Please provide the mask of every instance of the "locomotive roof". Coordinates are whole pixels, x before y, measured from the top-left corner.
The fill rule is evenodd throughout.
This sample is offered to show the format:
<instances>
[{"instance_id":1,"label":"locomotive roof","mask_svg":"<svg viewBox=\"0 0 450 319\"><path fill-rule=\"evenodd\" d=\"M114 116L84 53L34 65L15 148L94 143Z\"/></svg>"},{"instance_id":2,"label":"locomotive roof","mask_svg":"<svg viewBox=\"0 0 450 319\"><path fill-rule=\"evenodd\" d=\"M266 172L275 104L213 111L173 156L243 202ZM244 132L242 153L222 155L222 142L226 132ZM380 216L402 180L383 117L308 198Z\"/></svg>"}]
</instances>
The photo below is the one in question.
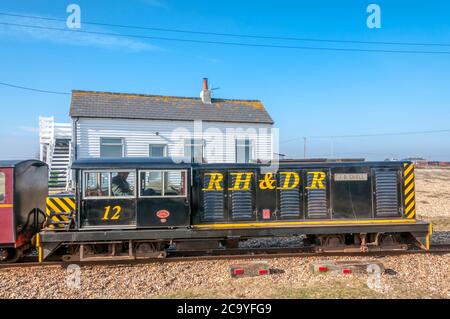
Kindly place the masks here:
<instances>
[{"instance_id":1,"label":"locomotive roof","mask_svg":"<svg viewBox=\"0 0 450 319\"><path fill-rule=\"evenodd\" d=\"M152 158L148 157L130 157L124 158L120 158L97 158L81 159L74 161L72 165L72 169L87 169L96 168L94 169L111 168L111 169L118 168L120 169L125 168L167 168L172 167L183 168L192 166L188 158L181 158L159 157Z\"/></svg>"},{"instance_id":2,"label":"locomotive roof","mask_svg":"<svg viewBox=\"0 0 450 319\"><path fill-rule=\"evenodd\" d=\"M30 160L0 160L0 167L5 168L9 168L18 166L22 164L28 163L29 164L35 164L40 166L45 165L46 165L45 163L38 160L32 159Z\"/></svg>"},{"instance_id":3,"label":"locomotive roof","mask_svg":"<svg viewBox=\"0 0 450 319\"><path fill-rule=\"evenodd\" d=\"M73 162L72 169L128 169L139 168L143 169L147 168L152 169L179 168L190 168L190 167L210 169L230 169L255 168L263 166L268 166L271 164L247 163L191 163L188 158L154 157L156 158L144 157L121 157L119 158L92 158L80 159ZM307 167L315 167L319 166L324 167L368 166L381 167L396 167L405 162L391 161L386 161L372 162L348 160L334 160L330 161L318 160L297 160L277 163L284 168L298 168L298 166Z\"/></svg>"}]
</instances>

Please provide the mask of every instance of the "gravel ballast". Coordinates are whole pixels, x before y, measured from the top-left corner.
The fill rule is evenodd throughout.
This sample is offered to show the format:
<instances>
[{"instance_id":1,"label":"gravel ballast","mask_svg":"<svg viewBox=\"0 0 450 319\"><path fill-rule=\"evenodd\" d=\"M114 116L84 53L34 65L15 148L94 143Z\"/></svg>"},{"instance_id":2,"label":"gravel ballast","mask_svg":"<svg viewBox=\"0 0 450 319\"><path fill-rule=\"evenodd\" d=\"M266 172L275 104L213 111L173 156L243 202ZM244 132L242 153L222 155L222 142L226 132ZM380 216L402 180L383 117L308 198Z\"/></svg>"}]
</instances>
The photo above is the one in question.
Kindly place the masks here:
<instances>
[{"instance_id":1,"label":"gravel ballast","mask_svg":"<svg viewBox=\"0 0 450 319\"><path fill-rule=\"evenodd\" d=\"M365 258L360 257L346 258L280 258L267 260L274 274L260 277L232 279L229 274L229 267L237 261L228 260L169 263L161 263L127 266L126 265L81 267L79 287L72 278L73 272L59 267L55 268L6 269L0 270L0 298L172 298L214 297L233 298L270 298L299 297L314 298L318 297L385 298L450 298L450 254L441 256L433 255L409 255L378 258L376 260L383 263L387 270L381 277L381 286L374 290L367 287L368 275L314 274L308 269L311 262L321 260L360 260ZM254 262L255 260L240 261L239 262Z\"/></svg>"}]
</instances>

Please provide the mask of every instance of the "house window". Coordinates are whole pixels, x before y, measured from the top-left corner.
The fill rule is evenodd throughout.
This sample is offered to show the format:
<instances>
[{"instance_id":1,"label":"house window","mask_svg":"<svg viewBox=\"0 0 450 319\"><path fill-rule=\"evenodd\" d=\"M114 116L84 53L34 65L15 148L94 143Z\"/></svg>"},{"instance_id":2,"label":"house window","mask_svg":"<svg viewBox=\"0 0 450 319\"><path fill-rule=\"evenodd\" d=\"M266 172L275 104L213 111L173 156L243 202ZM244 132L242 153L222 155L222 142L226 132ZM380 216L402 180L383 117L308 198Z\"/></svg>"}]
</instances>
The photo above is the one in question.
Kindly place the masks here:
<instances>
[{"instance_id":1,"label":"house window","mask_svg":"<svg viewBox=\"0 0 450 319\"><path fill-rule=\"evenodd\" d=\"M150 144L149 147L149 157L166 157L167 155L167 145L163 144Z\"/></svg>"},{"instance_id":2,"label":"house window","mask_svg":"<svg viewBox=\"0 0 450 319\"><path fill-rule=\"evenodd\" d=\"M174 170L167 170L165 171L140 171L139 175L140 177L140 190L139 197L186 197L186 171Z\"/></svg>"},{"instance_id":3,"label":"house window","mask_svg":"<svg viewBox=\"0 0 450 319\"><path fill-rule=\"evenodd\" d=\"M185 157L189 157L194 163L201 163L203 162L204 140L200 139L196 139L192 138L193 139L185 139L184 146L184 155Z\"/></svg>"},{"instance_id":4,"label":"house window","mask_svg":"<svg viewBox=\"0 0 450 319\"><path fill-rule=\"evenodd\" d=\"M5 174L1 172L0 173L0 203L4 203L5 201L5 188L6 190L5 183Z\"/></svg>"},{"instance_id":5,"label":"house window","mask_svg":"<svg viewBox=\"0 0 450 319\"><path fill-rule=\"evenodd\" d=\"M239 163L248 163L252 161L253 160L253 156L252 141L248 139L237 139L236 142L236 162Z\"/></svg>"},{"instance_id":6,"label":"house window","mask_svg":"<svg viewBox=\"0 0 450 319\"><path fill-rule=\"evenodd\" d=\"M121 138L104 138L102 137L100 141L100 157L123 157L123 139Z\"/></svg>"}]
</instances>

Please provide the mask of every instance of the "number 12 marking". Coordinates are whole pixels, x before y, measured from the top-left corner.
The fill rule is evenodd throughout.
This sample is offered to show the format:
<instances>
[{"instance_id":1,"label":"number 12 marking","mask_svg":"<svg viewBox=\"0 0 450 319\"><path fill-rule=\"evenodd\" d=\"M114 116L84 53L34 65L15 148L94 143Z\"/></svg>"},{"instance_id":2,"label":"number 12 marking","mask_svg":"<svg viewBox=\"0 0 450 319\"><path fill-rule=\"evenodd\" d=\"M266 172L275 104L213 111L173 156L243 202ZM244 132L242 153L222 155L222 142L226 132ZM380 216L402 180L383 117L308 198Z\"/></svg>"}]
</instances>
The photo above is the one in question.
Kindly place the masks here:
<instances>
[{"instance_id":1,"label":"number 12 marking","mask_svg":"<svg viewBox=\"0 0 450 319\"><path fill-rule=\"evenodd\" d=\"M108 220L116 220L120 218L121 206L114 206L113 209L114 213L110 219L109 216L111 210L111 206L106 206L105 208L105 212L103 218L101 219L105 221Z\"/></svg>"}]
</instances>

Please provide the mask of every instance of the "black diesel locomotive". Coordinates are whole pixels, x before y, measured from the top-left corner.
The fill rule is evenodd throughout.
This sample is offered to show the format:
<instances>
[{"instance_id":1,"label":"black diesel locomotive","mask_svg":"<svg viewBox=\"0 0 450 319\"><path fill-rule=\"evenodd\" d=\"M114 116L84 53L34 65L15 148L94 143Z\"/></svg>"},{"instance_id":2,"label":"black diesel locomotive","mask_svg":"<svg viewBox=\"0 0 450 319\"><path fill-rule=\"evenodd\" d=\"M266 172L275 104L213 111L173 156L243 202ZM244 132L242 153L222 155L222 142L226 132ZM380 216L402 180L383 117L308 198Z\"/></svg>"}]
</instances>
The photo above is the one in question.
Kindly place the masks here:
<instances>
[{"instance_id":1,"label":"black diesel locomotive","mask_svg":"<svg viewBox=\"0 0 450 319\"><path fill-rule=\"evenodd\" d=\"M231 249L238 247L239 242L251 238L303 235L306 242L319 251L365 251L391 249L406 249L412 244L428 250L431 224L415 219L414 167L410 162L318 161L281 162L275 167L263 164L196 164L168 159L134 158L108 159L79 159L72 164L76 181L76 204L72 208L60 198L52 202L47 201L47 211L60 208L61 216L53 212L35 239L41 261L53 255L61 255L64 261L160 257L165 257L168 251Z\"/></svg>"}]
</instances>

